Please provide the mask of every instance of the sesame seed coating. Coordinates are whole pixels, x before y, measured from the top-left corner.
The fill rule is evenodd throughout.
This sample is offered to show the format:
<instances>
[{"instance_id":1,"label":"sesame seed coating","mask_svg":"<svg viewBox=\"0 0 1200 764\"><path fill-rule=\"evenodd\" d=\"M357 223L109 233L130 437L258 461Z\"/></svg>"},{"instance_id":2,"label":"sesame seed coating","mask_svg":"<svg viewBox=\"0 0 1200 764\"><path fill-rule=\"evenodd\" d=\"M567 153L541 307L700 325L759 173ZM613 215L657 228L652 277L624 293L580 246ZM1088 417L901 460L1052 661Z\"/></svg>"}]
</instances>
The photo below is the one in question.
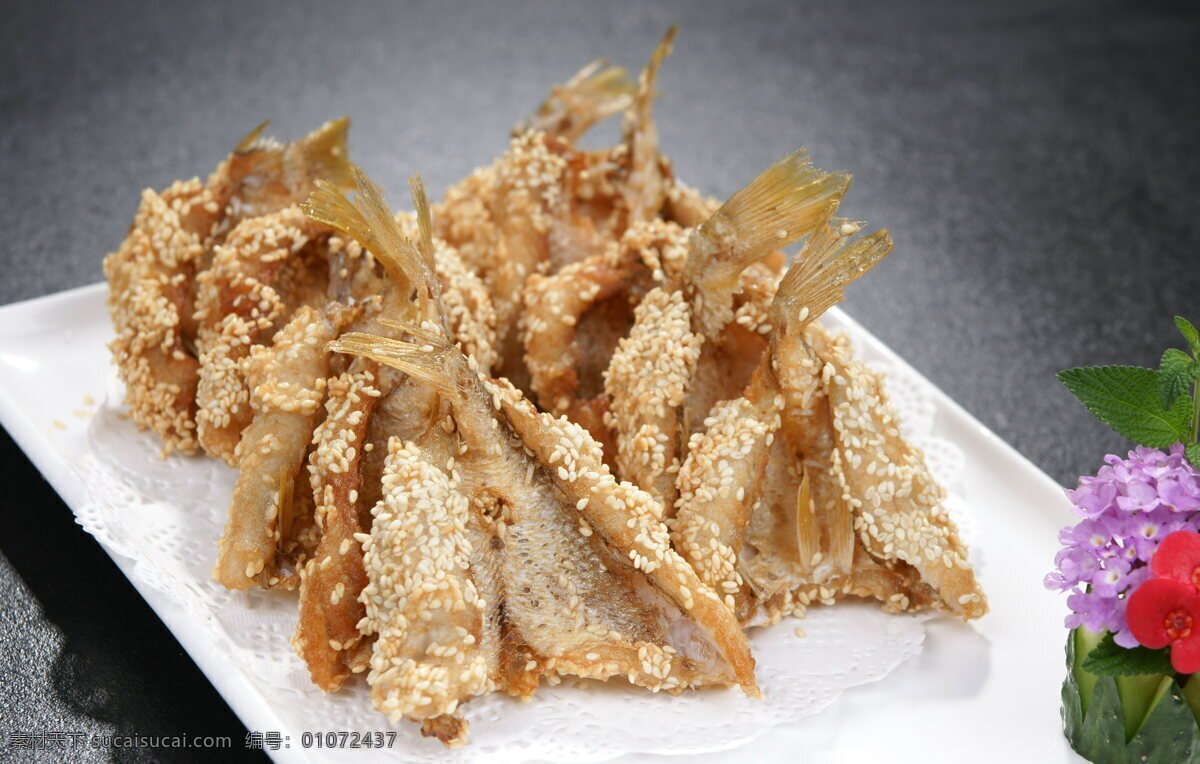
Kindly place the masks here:
<instances>
[{"instance_id":1,"label":"sesame seed coating","mask_svg":"<svg viewBox=\"0 0 1200 764\"><path fill-rule=\"evenodd\" d=\"M109 346L123 383L132 419L140 427L147 427L163 438L164 452L178 450L187 453L195 452L195 393L199 363L189 350L184 324L191 317L187 281L204 251L203 233L189 229L188 221L192 208L204 205L211 194L196 180L176 183L161 195L145 189L129 233L119 249L104 259L104 271L110 285L109 305L116 336Z\"/></svg>"},{"instance_id":2,"label":"sesame seed coating","mask_svg":"<svg viewBox=\"0 0 1200 764\"><path fill-rule=\"evenodd\" d=\"M196 317L198 324L196 346L200 365L197 392L197 426L199 441L207 453L236 465L235 449L242 431L252 419L250 392L241 363L255 346L269 344L275 330L284 323L298 304L322 304L327 286L327 270L308 267L305 262L313 258L325 259L328 229L309 220L295 204L281 211L242 221L214 251L212 267L199 275Z\"/></svg>"},{"instance_id":3,"label":"sesame seed coating","mask_svg":"<svg viewBox=\"0 0 1200 764\"><path fill-rule=\"evenodd\" d=\"M395 722L402 718L421 720L455 712L461 702L490 690L487 661L479 649L483 615L488 607L476 590L468 568L473 550L465 528L469 515L468 500L451 477L427 461L418 447L391 438L383 478L383 498L375 505L369 538L363 543L363 563L369 580L359 596L366 612L359 627L364 635L375 635L367 680L375 707Z\"/></svg>"},{"instance_id":4,"label":"sesame seed coating","mask_svg":"<svg viewBox=\"0 0 1200 764\"><path fill-rule=\"evenodd\" d=\"M834 452L834 468L843 489L843 497L856 508L855 527L866 548L877 558L897 560L913 567L938 596L937 605L965 618L978 618L987 612L987 603L969 565L967 551L947 513L944 502L945 490L931 477L921 452L901 435L897 416L884 391L881 376L855 359L844 336L817 343L816 350L826 363L823 377L829 394L838 444ZM887 466L869 473L864 467L872 462Z\"/></svg>"},{"instance_id":5,"label":"sesame seed coating","mask_svg":"<svg viewBox=\"0 0 1200 764\"><path fill-rule=\"evenodd\" d=\"M363 566L357 491L361 484L359 465L363 453L350 445L361 441L380 393L373 385L375 377L368 368L344 373L327 381L326 418L316 429L309 455L310 482L315 502L315 521L322 534L317 549L301 570L298 625L292 644L307 665L314 683L329 692L338 688L364 657L357 650L362 635L357 627L365 612L357 596L367 582Z\"/></svg>"},{"instance_id":6,"label":"sesame seed coating","mask_svg":"<svg viewBox=\"0 0 1200 764\"><path fill-rule=\"evenodd\" d=\"M683 403L685 393L699 357L703 337L691 331L690 310L681 292L656 287L636 308L634 325L628 337L621 341L605 375L605 388L611 401L609 423L617 435L617 466L622 476L640 486L665 505L673 508L676 495L674 480L679 467L678 420L675 410Z\"/></svg>"},{"instance_id":7,"label":"sesame seed coating","mask_svg":"<svg viewBox=\"0 0 1200 764\"><path fill-rule=\"evenodd\" d=\"M268 347L255 347L243 366L251 391L252 422L244 429L237 451L239 472L213 576L228 588L248 588L276 575L275 551L289 518L281 516L292 509L284 502L301 467L324 395L329 359L324 347L352 317L349 311L338 311L329 318L306 306L297 311ZM263 476L278 476L278 481L264 482Z\"/></svg>"},{"instance_id":8,"label":"sesame seed coating","mask_svg":"<svg viewBox=\"0 0 1200 764\"><path fill-rule=\"evenodd\" d=\"M111 346L134 422L159 434L166 450L203 451L240 469L214 574L228 588L299 589L295 649L316 685L332 693L354 673L365 673L374 706L394 723L406 718L450 748L467 742L465 703L497 691L525 699L566 677L623 680L653 692L734 685L759 696L746 629L850 596L875 598L888 613L936 608L974 619L988 608L922 453L904 440L879 378L814 321L892 247L885 231L855 239L863 224L833 217L850 177L816 169L801 151L771 166L722 205L680 182L659 147L652 112L659 67L671 50L672 28L635 84L618 68L596 62L556 88L494 162L471 173L431 206L419 176L410 180L414 213L392 214L379 188L345 157L345 120L286 145L253 131L210 177L144 193L128 237L105 261L116 338ZM621 137L615 146L587 151L574 143L589 125L623 109ZM790 268L780 247L803 240Z\"/></svg>"}]
</instances>

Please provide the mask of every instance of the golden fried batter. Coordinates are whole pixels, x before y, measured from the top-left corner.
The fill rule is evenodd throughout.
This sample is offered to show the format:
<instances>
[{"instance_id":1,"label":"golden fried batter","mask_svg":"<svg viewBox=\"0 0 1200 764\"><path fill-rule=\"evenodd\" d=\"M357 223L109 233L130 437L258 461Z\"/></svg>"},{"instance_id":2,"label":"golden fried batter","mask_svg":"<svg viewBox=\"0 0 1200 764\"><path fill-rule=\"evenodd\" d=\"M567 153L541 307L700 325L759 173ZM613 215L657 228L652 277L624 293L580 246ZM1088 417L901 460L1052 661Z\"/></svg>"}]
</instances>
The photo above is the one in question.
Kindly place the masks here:
<instances>
[{"instance_id":1,"label":"golden fried batter","mask_svg":"<svg viewBox=\"0 0 1200 764\"><path fill-rule=\"evenodd\" d=\"M610 400L609 426L616 432L618 473L656 496L671 514L677 497L675 479L689 431L689 418L701 422L708 412L688 412L683 405L692 385L704 342L717 340L734 317L734 297L743 271L787 243L802 237L829 218L849 180L814 169L804 153L796 153L778 162L737 193L690 235L688 254L682 272L648 294L636 308L634 326L615 352L606 375L606 391Z\"/></svg>"},{"instance_id":2,"label":"golden fried batter","mask_svg":"<svg viewBox=\"0 0 1200 764\"><path fill-rule=\"evenodd\" d=\"M891 251L886 231L857 238L861 224L834 218L850 176L816 170L802 151L785 157L721 205L679 181L660 147L652 113L659 71L675 39L670 29L635 84L621 68L594 61L560 86L514 131L507 151L429 203L419 176L410 181L414 213L391 213L379 188L346 159L344 119L286 145L251 132L211 176L144 193L126 240L104 263L116 336L111 346L134 422L160 435L165 452L202 450L240 470L213 574L227 588L299 589L295 648L316 685L331 693L363 673L375 707L392 721L408 720L450 748L467 742L470 700L493 691L529 699L543 680L617 678L654 692L732 685L759 696L746 628L849 596L877 599L888 612L937 608L970 620L986 613L986 602L921 452L904 439L879 377L815 322L854 280ZM608 148L582 149L577 142L592 125L623 111L620 141ZM790 268L781 246L803 242Z\"/></svg>"}]
</instances>

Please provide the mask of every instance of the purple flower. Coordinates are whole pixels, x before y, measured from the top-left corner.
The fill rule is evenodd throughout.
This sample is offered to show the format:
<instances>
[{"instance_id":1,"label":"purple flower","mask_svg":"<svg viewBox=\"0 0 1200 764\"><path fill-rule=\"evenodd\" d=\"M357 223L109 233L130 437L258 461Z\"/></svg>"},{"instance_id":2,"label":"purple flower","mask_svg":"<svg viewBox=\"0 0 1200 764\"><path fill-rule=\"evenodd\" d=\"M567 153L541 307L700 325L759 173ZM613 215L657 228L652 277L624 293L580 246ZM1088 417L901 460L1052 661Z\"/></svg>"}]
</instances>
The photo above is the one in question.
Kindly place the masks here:
<instances>
[{"instance_id":1,"label":"purple flower","mask_svg":"<svg viewBox=\"0 0 1200 764\"><path fill-rule=\"evenodd\" d=\"M1091 587L1093 593L1104 598L1115 598L1127 587L1127 574L1131 566L1121 558L1116 556L1105 559L1100 569L1092 574Z\"/></svg>"},{"instance_id":2,"label":"purple flower","mask_svg":"<svg viewBox=\"0 0 1200 764\"><path fill-rule=\"evenodd\" d=\"M1091 631L1113 631L1116 643L1128 648L1137 645L1126 623L1125 608L1128 595L1151 575L1148 565L1163 538L1180 529L1200 530L1200 473L1185 460L1183 444L1176 444L1167 452L1140 446L1129 452L1126 459L1110 453L1095 476L1082 476L1076 489L1065 492L1081 522L1061 530L1058 538L1063 547L1055 557L1056 570L1045 576L1044 585L1051 590L1069 591L1067 628L1083 625Z\"/></svg>"}]
</instances>

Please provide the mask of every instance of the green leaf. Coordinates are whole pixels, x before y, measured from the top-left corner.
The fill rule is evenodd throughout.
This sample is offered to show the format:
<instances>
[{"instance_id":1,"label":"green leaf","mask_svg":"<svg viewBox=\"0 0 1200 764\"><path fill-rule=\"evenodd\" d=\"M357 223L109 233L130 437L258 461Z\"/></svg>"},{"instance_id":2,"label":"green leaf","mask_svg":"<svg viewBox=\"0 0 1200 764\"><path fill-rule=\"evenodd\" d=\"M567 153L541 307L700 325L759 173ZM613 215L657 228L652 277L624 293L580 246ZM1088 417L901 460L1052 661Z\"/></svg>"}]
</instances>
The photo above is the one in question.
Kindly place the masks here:
<instances>
[{"instance_id":1,"label":"green leaf","mask_svg":"<svg viewBox=\"0 0 1200 764\"><path fill-rule=\"evenodd\" d=\"M1083 735L1083 722L1086 712L1085 708L1086 702L1090 702L1092 687L1087 687L1086 696L1079 683L1079 677L1076 668L1076 652L1077 630L1069 631L1066 647L1066 656L1067 670L1061 693L1062 702L1061 713L1064 733L1074 749L1082 754L1086 742Z\"/></svg>"},{"instance_id":2,"label":"green leaf","mask_svg":"<svg viewBox=\"0 0 1200 764\"><path fill-rule=\"evenodd\" d=\"M1102 676L1133 676L1155 674L1170 674L1174 672L1166 648L1152 649L1141 646L1130 648L1123 648L1115 643L1113 636L1110 632L1100 642L1085 658L1081 666L1083 670L1089 673Z\"/></svg>"},{"instance_id":3,"label":"green leaf","mask_svg":"<svg viewBox=\"0 0 1200 764\"><path fill-rule=\"evenodd\" d=\"M1075 628L1072 633L1071 643L1068 647L1068 652L1072 656L1071 673L1078 682L1081 699L1081 712L1086 715L1097 679L1096 675L1086 672L1082 668L1082 662L1102 640L1107 632L1092 632L1081 626Z\"/></svg>"},{"instance_id":4,"label":"green leaf","mask_svg":"<svg viewBox=\"0 0 1200 764\"><path fill-rule=\"evenodd\" d=\"M1158 379L1159 383L1160 401L1164 410L1169 410L1180 396L1187 392L1188 388L1200 377L1200 364L1195 361L1181 350L1172 348L1165 351L1161 359Z\"/></svg>"},{"instance_id":5,"label":"green leaf","mask_svg":"<svg viewBox=\"0 0 1200 764\"><path fill-rule=\"evenodd\" d=\"M1081 736L1081 747L1076 750L1086 758L1098 764L1124 764L1125 727L1119 693L1114 677L1101 677L1097 682L1090 707L1083 721Z\"/></svg>"},{"instance_id":6,"label":"green leaf","mask_svg":"<svg viewBox=\"0 0 1200 764\"><path fill-rule=\"evenodd\" d=\"M1190 443L1185 448L1185 455L1188 462L1195 468L1200 469L1200 443Z\"/></svg>"},{"instance_id":7,"label":"green leaf","mask_svg":"<svg viewBox=\"0 0 1200 764\"><path fill-rule=\"evenodd\" d=\"M1186 319L1177 315L1174 319L1176 325L1187 341L1194 356L1200 358L1200 333L1194 325Z\"/></svg>"},{"instance_id":8,"label":"green leaf","mask_svg":"<svg viewBox=\"0 0 1200 764\"><path fill-rule=\"evenodd\" d=\"M1181 396L1170 409L1164 409L1160 398L1157 371L1140 367L1118 366L1106 366L1069 369L1058 373L1059 380L1098 418L1120 434L1139 444L1154 448L1166 448L1177 442L1190 439L1191 404L1189 400Z\"/></svg>"},{"instance_id":9,"label":"green leaf","mask_svg":"<svg viewBox=\"0 0 1200 764\"><path fill-rule=\"evenodd\" d=\"M1125 735L1127 741L1133 738L1155 703L1160 700L1165 686L1172 682L1171 677L1161 674L1125 676L1115 677L1119 696L1121 701ZM1194 727L1196 722L1192 719L1190 726Z\"/></svg>"},{"instance_id":10,"label":"green leaf","mask_svg":"<svg viewBox=\"0 0 1200 764\"><path fill-rule=\"evenodd\" d=\"M1132 739L1125 747L1124 761L1151 764L1190 764L1200 760L1200 730L1190 707L1179 686L1174 679L1164 678L1156 696L1151 702L1149 709Z\"/></svg>"},{"instance_id":11,"label":"green leaf","mask_svg":"<svg viewBox=\"0 0 1200 764\"><path fill-rule=\"evenodd\" d=\"M1079 628L1069 634L1066 647L1067 674L1061 689L1063 731L1073 749L1083 757L1100 764L1200 764L1200 731L1190 705L1192 696L1200 686L1200 680L1193 675L1182 690L1170 674L1156 678L1150 676L1122 679L1106 676L1096 677L1079 670L1078 648L1087 649L1100 636ZM1145 686L1137 688L1140 699L1134 712L1136 719L1129 719L1130 698L1126 697L1129 688L1119 686L1123 682L1135 681L1150 686L1157 684L1157 690L1147 697ZM1084 679L1090 679L1090 684L1084 685Z\"/></svg>"}]
</instances>

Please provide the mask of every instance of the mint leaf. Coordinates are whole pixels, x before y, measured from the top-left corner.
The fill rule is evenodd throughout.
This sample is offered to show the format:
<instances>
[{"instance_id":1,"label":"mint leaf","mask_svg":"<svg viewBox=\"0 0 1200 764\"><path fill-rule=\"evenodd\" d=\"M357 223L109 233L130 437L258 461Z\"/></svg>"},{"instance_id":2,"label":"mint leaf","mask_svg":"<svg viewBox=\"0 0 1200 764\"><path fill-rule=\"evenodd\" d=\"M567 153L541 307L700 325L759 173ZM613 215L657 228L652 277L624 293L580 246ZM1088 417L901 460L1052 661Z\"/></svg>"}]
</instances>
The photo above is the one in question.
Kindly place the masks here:
<instances>
[{"instance_id":1,"label":"mint leaf","mask_svg":"<svg viewBox=\"0 0 1200 764\"><path fill-rule=\"evenodd\" d=\"M1200 443L1190 443L1185 448L1185 457L1190 464L1197 469L1200 469Z\"/></svg>"},{"instance_id":2,"label":"mint leaf","mask_svg":"<svg viewBox=\"0 0 1200 764\"><path fill-rule=\"evenodd\" d=\"M1058 379L1098 418L1120 434L1139 444L1154 448L1166 448L1179 441L1190 440L1191 401L1184 397L1178 398L1170 409L1163 408L1160 397L1157 371L1140 367L1107 366L1069 369L1058 373Z\"/></svg>"},{"instance_id":3,"label":"mint leaf","mask_svg":"<svg viewBox=\"0 0 1200 764\"><path fill-rule=\"evenodd\" d=\"M1178 398L1185 393L1188 389L1200 376L1200 365L1185 353L1175 348L1171 348L1164 352L1160 362L1159 381L1160 402L1165 410L1169 410Z\"/></svg>"},{"instance_id":4,"label":"mint leaf","mask_svg":"<svg viewBox=\"0 0 1200 764\"><path fill-rule=\"evenodd\" d=\"M1086 672L1102 676L1129 676L1155 674L1172 674L1174 670L1171 664L1167 648L1152 649L1141 646L1130 648L1123 648L1116 644L1112 634L1108 633L1083 661L1081 668Z\"/></svg>"},{"instance_id":5,"label":"mint leaf","mask_svg":"<svg viewBox=\"0 0 1200 764\"><path fill-rule=\"evenodd\" d=\"M1187 341L1194 356L1200 359L1200 333L1195 326L1186 319L1177 315L1174 319L1176 325Z\"/></svg>"}]
</instances>

